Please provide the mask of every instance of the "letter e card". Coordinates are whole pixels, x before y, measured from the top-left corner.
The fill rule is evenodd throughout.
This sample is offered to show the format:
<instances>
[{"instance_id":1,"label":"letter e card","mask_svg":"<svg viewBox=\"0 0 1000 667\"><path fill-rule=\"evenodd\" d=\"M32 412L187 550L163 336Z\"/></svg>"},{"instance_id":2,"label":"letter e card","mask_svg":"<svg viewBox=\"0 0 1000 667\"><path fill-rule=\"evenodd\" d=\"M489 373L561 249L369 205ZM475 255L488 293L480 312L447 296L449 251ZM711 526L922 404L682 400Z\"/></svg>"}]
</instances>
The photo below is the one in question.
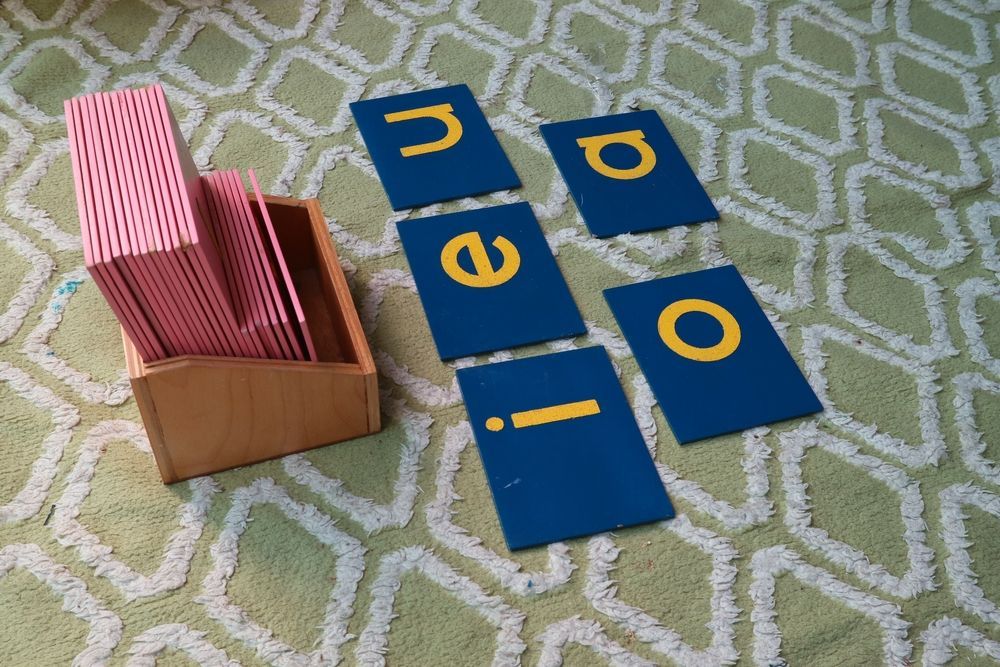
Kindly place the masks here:
<instances>
[{"instance_id":1,"label":"letter e card","mask_svg":"<svg viewBox=\"0 0 1000 667\"><path fill-rule=\"evenodd\" d=\"M529 204L518 203L405 221L398 224L399 234L441 359L445 360L561 338L577 336L587 332L584 323Z\"/></svg>"}]
</instances>

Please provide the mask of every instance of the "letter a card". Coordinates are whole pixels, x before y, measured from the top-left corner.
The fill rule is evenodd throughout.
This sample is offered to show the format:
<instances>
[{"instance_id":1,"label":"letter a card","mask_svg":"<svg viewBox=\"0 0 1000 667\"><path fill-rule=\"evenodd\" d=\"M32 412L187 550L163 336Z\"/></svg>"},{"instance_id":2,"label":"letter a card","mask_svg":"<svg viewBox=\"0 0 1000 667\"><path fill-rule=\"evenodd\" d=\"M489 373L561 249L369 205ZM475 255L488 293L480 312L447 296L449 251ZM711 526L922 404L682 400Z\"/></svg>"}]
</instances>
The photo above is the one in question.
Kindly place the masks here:
<instances>
[{"instance_id":1,"label":"letter a card","mask_svg":"<svg viewBox=\"0 0 1000 667\"><path fill-rule=\"evenodd\" d=\"M460 369L457 376L508 548L514 550L673 517L674 511L607 354L601 346Z\"/></svg>"},{"instance_id":2,"label":"letter a card","mask_svg":"<svg viewBox=\"0 0 1000 667\"><path fill-rule=\"evenodd\" d=\"M584 334L586 328L529 204L518 203L405 221L398 224L398 229L440 357L444 360L528 344Z\"/></svg>"},{"instance_id":3,"label":"letter a card","mask_svg":"<svg viewBox=\"0 0 1000 667\"><path fill-rule=\"evenodd\" d=\"M465 84L350 103L351 110L393 209L398 210L506 189L520 187L520 181L472 94Z\"/></svg>"},{"instance_id":4,"label":"letter a card","mask_svg":"<svg viewBox=\"0 0 1000 667\"><path fill-rule=\"evenodd\" d=\"M540 130L588 228L594 236L601 238L627 233L639 232L718 219L718 212L655 110L635 112L542 125Z\"/></svg>"},{"instance_id":5,"label":"letter a card","mask_svg":"<svg viewBox=\"0 0 1000 667\"><path fill-rule=\"evenodd\" d=\"M822 411L821 404L735 267L730 265L604 290L605 297L680 444Z\"/></svg>"}]
</instances>

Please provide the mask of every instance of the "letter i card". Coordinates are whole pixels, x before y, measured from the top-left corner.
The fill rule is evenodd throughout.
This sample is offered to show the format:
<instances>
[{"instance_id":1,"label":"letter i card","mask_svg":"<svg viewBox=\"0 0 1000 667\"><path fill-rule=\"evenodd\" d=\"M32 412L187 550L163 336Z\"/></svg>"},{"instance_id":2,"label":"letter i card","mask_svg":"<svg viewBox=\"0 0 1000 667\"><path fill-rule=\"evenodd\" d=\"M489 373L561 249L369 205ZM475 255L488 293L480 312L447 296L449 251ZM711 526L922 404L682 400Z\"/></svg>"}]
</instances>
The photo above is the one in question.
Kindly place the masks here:
<instances>
[{"instance_id":1,"label":"letter i card","mask_svg":"<svg viewBox=\"0 0 1000 667\"><path fill-rule=\"evenodd\" d=\"M601 346L459 369L457 377L509 550L519 549L673 517L673 509L606 351Z\"/></svg>"},{"instance_id":2,"label":"letter i card","mask_svg":"<svg viewBox=\"0 0 1000 667\"><path fill-rule=\"evenodd\" d=\"M646 110L621 114L542 125L540 130L588 228L594 236L601 238L627 233L639 232L718 219L718 212L655 110Z\"/></svg>"},{"instance_id":3,"label":"letter i card","mask_svg":"<svg viewBox=\"0 0 1000 667\"><path fill-rule=\"evenodd\" d=\"M440 357L445 360L587 333L585 325L529 204L517 203L400 222L397 227Z\"/></svg>"},{"instance_id":4,"label":"letter i card","mask_svg":"<svg viewBox=\"0 0 1000 667\"><path fill-rule=\"evenodd\" d=\"M452 86L350 103L350 108L393 209L398 210L519 187L520 181L467 85Z\"/></svg>"},{"instance_id":5,"label":"letter i card","mask_svg":"<svg viewBox=\"0 0 1000 667\"><path fill-rule=\"evenodd\" d=\"M678 442L684 443L822 411L823 407L736 268L730 265L604 290L605 297L653 391Z\"/></svg>"}]
</instances>

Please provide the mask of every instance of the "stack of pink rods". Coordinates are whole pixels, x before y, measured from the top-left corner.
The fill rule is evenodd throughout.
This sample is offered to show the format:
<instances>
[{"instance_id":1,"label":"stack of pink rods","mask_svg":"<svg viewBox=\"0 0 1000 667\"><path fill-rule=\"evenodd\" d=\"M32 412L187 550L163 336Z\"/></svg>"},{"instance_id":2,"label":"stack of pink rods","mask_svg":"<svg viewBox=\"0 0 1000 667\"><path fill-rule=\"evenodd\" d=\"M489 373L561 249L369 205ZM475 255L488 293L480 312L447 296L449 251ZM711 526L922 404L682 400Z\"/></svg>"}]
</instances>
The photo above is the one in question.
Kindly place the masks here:
<instances>
[{"instance_id":1,"label":"stack of pink rods","mask_svg":"<svg viewBox=\"0 0 1000 667\"><path fill-rule=\"evenodd\" d=\"M251 205L239 171L216 172L200 176L159 85L143 89L94 94L65 101L65 110L86 267L145 362L186 354L316 361L316 354L296 292L253 170L248 173L257 201Z\"/></svg>"}]
</instances>

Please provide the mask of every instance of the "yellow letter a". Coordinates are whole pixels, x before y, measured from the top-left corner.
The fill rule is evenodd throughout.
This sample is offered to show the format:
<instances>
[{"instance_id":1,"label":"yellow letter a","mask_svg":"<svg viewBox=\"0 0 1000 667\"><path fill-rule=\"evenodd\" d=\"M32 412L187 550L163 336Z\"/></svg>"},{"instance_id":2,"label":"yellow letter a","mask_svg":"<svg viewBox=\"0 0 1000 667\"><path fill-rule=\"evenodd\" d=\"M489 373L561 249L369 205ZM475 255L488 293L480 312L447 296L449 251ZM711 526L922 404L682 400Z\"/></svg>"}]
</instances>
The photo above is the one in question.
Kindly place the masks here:
<instances>
[{"instance_id":1,"label":"yellow letter a","mask_svg":"<svg viewBox=\"0 0 1000 667\"><path fill-rule=\"evenodd\" d=\"M653 150L644 139L644 134L640 129L622 132L578 138L577 143L585 152L585 157L590 166L599 173L610 178L622 180L630 180L640 178L648 174L654 167L656 163L656 155ZM626 169L618 169L607 164L601 157L601 152L606 146L617 143L625 144L637 149L641 159L636 166Z\"/></svg>"},{"instance_id":2,"label":"yellow letter a","mask_svg":"<svg viewBox=\"0 0 1000 667\"><path fill-rule=\"evenodd\" d=\"M419 118L435 118L444 123L447 131L441 139L430 142L401 147L400 152L404 157L408 157L445 150L456 144L462 136L463 132L462 124L454 114L452 104L442 104L385 114L384 118L388 123L392 123Z\"/></svg>"}]
</instances>

